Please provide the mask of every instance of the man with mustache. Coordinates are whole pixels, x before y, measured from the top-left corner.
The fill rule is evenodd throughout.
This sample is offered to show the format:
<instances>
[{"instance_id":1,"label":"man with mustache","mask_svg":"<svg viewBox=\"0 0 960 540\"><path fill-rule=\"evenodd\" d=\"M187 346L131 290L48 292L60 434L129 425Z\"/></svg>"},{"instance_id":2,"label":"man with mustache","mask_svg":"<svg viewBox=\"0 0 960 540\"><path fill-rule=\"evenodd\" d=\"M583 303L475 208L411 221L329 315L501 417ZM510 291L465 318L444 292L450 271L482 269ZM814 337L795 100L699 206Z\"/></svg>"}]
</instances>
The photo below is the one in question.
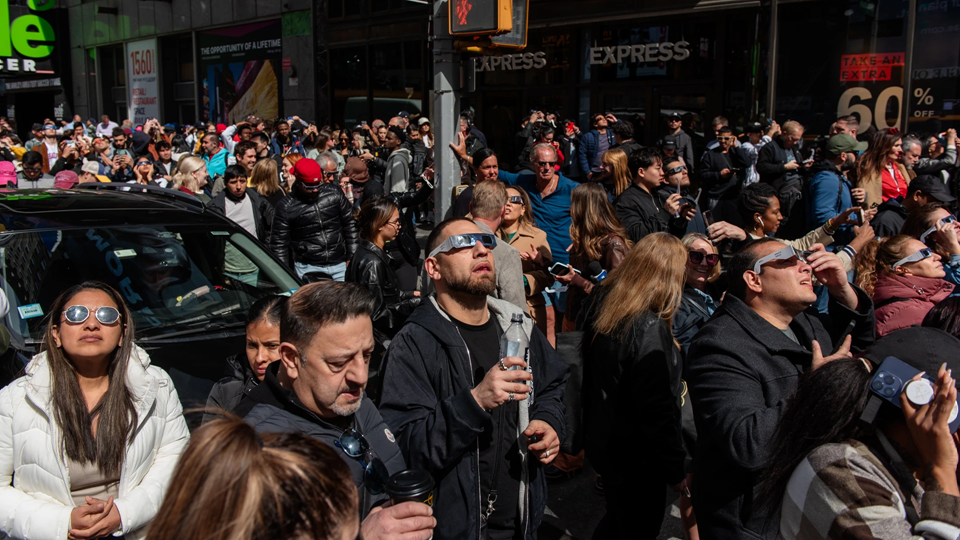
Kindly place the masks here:
<instances>
[{"instance_id":1,"label":"man with mustache","mask_svg":"<svg viewBox=\"0 0 960 540\"><path fill-rule=\"evenodd\" d=\"M769 236L746 245L725 266L730 282L722 304L693 340L684 366L698 435L693 477L693 504L701 536L714 539L776 538L779 524L779 504L756 499L762 469L767 463L767 451L780 418L801 374L866 347L874 340L874 309L870 297L849 283L840 259L817 243L812 252L800 251ZM829 291L829 313L823 314L811 307L818 300L813 288L814 278Z\"/></svg>"},{"instance_id":2,"label":"man with mustache","mask_svg":"<svg viewBox=\"0 0 960 540\"><path fill-rule=\"evenodd\" d=\"M433 535L436 540L472 538L533 540L546 506L546 483L542 468L556 459L565 429L563 395L568 374L566 365L520 307L489 296L496 290L496 268L492 251L496 239L469 220L455 217L439 224L427 239L425 267L437 290L409 318L388 347L380 411L388 425L397 430L398 442L410 467L428 470L437 481L434 510L438 523ZM530 345L516 356L501 356L499 340L516 316ZM533 386L533 404L530 399L530 380Z\"/></svg>"},{"instance_id":3,"label":"man with mustache","mask_svg":"<svg viewBox=\"0 0 960 540\"><path fill-rule=\"evenodd\" d=\"M380 507L390 499L383 490L387 477L407 468L394 437L370 399L364 395L368 377L368 364L375 345L371 318L374 302L373 296L365 289L354 283L328 281L312 283L298 289L289 299L281 313L280 330L280 361L268 366L264 380L234 412L239 412L255 403L244 419L260 433L298 432L311 436L327 444L341 454L351 471L359 493L362 538L428 540L436 522L428 505L412 502ZM352 456L348 450L366 447Z\"/></svg>"}]
</instances>

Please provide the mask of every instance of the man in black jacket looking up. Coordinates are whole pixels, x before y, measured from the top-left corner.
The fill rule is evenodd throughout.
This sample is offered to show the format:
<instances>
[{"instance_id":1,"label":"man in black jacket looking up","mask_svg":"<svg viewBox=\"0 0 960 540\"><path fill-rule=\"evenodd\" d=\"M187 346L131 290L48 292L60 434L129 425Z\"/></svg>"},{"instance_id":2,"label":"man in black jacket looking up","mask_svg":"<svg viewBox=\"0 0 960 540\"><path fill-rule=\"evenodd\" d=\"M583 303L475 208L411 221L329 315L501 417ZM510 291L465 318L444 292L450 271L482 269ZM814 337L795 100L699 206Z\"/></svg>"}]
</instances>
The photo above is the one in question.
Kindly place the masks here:
<instances>
[{"instance_id":1,"label":"man in black jacket looking up","mask_svg":"<svg viewBox=\"0 0 960 540\"><path fill-rule=\"evenodd\" d=\"M327 156L320 155L321 163L308 158L300 159L294 167L294 174L297 180L295 188L277 204L270 242L271 250L301 277L310 272L323 272L339 282L344 280L347 262L356 250L359 242L351 205L340 188L336 162Z\"/></svg>"},{"instance_id":2,"label":"man in black jacket looking up","mask_svg":"<svg viewBox=\"0 0 960 540\"><path fill-rule=\"evenodd\" d=\"M751 161L745 150L739 147L739 143L728 125L718 128L717 140L719 145L704 153L701 162L701 177L707 197L707 208L712 211L715 221L725 221L741 226L736 201L744 184Z\"/></svg>"},{"instance_id":3,"label":"man in black jacket looking up","mask_svg":"<svg viewBox=\"0 0 960 540\"><path fill-rule=\"evenodd\" d=\"M686 372L698 435L692 499L701 535L711 539L776 538L779 527L779 500L766 507L766 501L756 500L761 470L766 465L768 446L801 373L814 370L829 361L850 356L851 348L862 349L874 340L874 315L872 301L863 291L849 284L841 260L817 243L812 252L799 252L773 238L763 238L745 246L726 267L730 282L723 304L695 337L688 354ZM813 288L814 278L828 289L830 301L827 315L810 308L818 300Z\"/></svg>"},{"instance_id":4,"label":"man in black jacket looking up","mask_svg":"<svg viewBox=\"0 0 960 540\"><path fill-rule=\"evenodd\" d=\"M657 149L648 147L633 152L628 158L628 166L634 177L632 184L614 200L615 211L633 243L654 232L668 232L680 238L685 234L688 222L697 211L692 204L684 203L681 195L677 193L672 194L661 203L656 191L663 182L662 157Z\"/></svg>"},{"instance_id":5,"label":"man in black jacket looking up","mask_svg":"<svg viewBox=\"0 0 960 540\"><path fill-rule=\"evenodd\" d=\"M546 483L542 468L556 458L565 429L563 397L568 368L521 308L489 296L496 288L493 235L483 233L473 222L459 217L439 223L427 240L426 270L437 290L410 317L390 344L385 361L384 384L380 410L386 423L394 429L409 467L428 470L437 481L434 511L438 523L433 535L436 540L456 540L474 538L534 540L546 506ZM525 358L500 356L498 341L518 314L529 343ZM528 401L532 379L534 403Z\"/></svg>"}]
</instances>

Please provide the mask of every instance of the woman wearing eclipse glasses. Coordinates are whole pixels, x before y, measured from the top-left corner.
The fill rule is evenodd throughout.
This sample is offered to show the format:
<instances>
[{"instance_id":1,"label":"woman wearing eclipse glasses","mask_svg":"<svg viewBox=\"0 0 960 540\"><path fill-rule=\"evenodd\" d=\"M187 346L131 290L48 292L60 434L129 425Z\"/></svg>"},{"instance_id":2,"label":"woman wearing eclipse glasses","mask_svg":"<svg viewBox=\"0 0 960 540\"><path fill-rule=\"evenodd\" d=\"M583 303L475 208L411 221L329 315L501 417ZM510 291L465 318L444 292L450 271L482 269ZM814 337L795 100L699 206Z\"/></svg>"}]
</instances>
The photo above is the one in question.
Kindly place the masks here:
<instances>
[{"instance_id":1,"label":"woman wearing eclipse glasses","mask_svg":"<svg viewBox=\"0 0 960 540\"><path fill-rule=\"evenodd\" d=\"M922 207L911 212L901 228L901 233L917 239L922 243L934 250L942 258L946 280L954 284L960 284L960 228L960 224L954 215L940 204L934 203Z\"/></svg>"},{"instance_id":2,"label":"woman wearing eclipse glasses","mask_svg":"<svg viewBox=\"0 0 960 540\"><path fill-rule=\"evenodd\" d=\"M955 285L943 279L945 274L940 255L917 239L902 234L878 242L872 240L857 256L857 284L874 299L877 337L881 337L895 330L921 324L925 316L936 304L950 296Z\"/></svg>"},{"instance_id":3,"label":"woman wearing eclipse glasses","mask_svg":"<svg viewBox=\"0 0 960 540\"><path fill-rule=\"evenodd\" d=\"M0 504L0 530L17 539L97 538L118 533L128 539L145 538L146 528L157 512L176 464L189 438L180 403L169 375L151 364L147 354L133 343L134 330L132 317L117 291L100 282L84 282L63 292L49 308L49 323L44 334L42 349L25 368L26 375L0 390Z\"/></svg>"}]
</instances>

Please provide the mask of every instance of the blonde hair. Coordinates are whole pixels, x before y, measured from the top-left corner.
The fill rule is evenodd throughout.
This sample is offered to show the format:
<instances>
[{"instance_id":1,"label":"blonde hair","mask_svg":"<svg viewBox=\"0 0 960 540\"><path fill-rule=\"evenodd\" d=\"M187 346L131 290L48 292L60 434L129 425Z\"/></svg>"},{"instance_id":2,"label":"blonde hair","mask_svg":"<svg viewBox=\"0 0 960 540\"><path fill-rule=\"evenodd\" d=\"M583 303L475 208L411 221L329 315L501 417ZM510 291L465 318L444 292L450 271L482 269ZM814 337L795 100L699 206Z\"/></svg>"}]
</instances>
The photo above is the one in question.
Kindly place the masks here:
<instances>
[{"instance_id":1,"label":"blonde hair","mask_svg":"<svg viewBox=\"0 0 960 540\"><path fill-rule=\"evenodd\" d=\"M358 523L358 495L347 465L333 449L320 441L299 433L257 435L253 427L230 414L227 418L211 421L195 431L181 456L160 509L148 528L148 540L205 540L211 538L226 540L265 540L273 538L308 538L320 540L336 540Z\"/></svg>"},{"instance_id":2,"label":"blonde hair","mask_svg":"<svg viewBox=\"0 0 960 540\"><path fill-rule=\"evenodd\" d=\"M503 183L497 180L478 182L474 187L473 196L471 204L471 213L475 218L484 219L498 219L502 214L507 201L507 196L505 187Z\"/></svg>"},{"instance_id":3,"label":"blonde hair","mask_svg":"<svg viewBox=\"0 0 960 540\"><path fill-rule=\"evenodd\" d=\"M680 304L685 281L687 250L679 239L667 233L654 233L646 236L634 245L620 265L610 273L603 284L605 293L593 325L595 332L609 336L625 336L634 320L643 313L651 313L669 324Z\"/></svg>"},{"instance_id":4,"label":"blonde hair","mask_svg":"<svg viewBox=\"0 0 960 540\"><path fill-rule=\"evenodd\" d=\"M681 240L683 244L688 251L692 249L695 241L697 240L701 240L705 242L711 247L713 254L719 254L716 247L705 234L694 232L685 235ZM707 277L707 282L711 283L717 280L721 273L721 263L719 263L713 267Z\"/></svg>"},{"instance_id":5,"label":"blonde hair","mask_svg":"<svg viewBox=\"0 0 960 540\"><path fill-rule=\"evenodd\" d=\"M274 195L280 188L279 183L278 168L276 162L272 159L262 159L254 165L251 171L250 182L250 186L256 189L258 194L267 197Z\"/></svg>"},{"instance_id":6,"label":"blonde hair","mask_svg":"<svg viewBox=\"0 0 960 540\"><path fill-rule=\"evenodd\" d=\"M614 195L618 196L629 187L632 181L628 164L628 156L622 149L618 148L607 150L602 156L602 163L613 166L614 190Z\"/></svg>"},{"instance_id":7,"label":"blonde hair","mask_svg":"<svg viewBox=\"0 0 960 540\"><path fill-rule=\"evenodd\" d=\"M599 185L595 183L587 183L576 187L572 192L570 213L571 217L570 235L572 246L570 251L572 255L583 255L587 261L594 261L602 258L602 249L601 245L609 233L614 233L623 239L628 249L632 246L629 237L619 221L613 207L609 202L606 191Z\"/></svg>"},{"instance_id":8,"label":"blonde hair","mask_svg":"<svg viewBox=\"0 0 960 540\"><path fill-rule=\"evenodd\" d=\"M183 186L194 192L199 192L200 189L197 181L192 174L206 166L206 162L201 158L194 156L183 156L179 162L176 173L173 177L173 189L178 189Z\"/></svg>"}]
</instances>

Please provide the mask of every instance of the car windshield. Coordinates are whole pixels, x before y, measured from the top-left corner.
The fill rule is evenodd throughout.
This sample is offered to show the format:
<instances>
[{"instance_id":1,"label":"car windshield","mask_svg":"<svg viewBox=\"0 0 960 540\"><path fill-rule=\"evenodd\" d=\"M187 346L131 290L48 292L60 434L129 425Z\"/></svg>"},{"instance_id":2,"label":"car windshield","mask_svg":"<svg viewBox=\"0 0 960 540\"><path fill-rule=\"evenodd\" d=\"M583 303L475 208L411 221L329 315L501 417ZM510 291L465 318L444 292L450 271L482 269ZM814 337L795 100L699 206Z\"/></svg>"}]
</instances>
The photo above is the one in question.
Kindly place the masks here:
<instances>
[{"instance_id":1,"label":"car windshield","mask_svg":"<svg viewBox=\"0 0 960 540\"><path fill-rule=\"evenodd\" d=\"M141 341L207 329L244 324L246 310L260 297L270 294L288 294L300 287L295 278L257 243L243 234L224 227L200 230L194 225L126 226L15 232L0 235L0 262L4 288L11 306L6 322L14 341L21 345L36 343L42 338L49 307L58 294L72 285L88 280L102 281L119 290L133 313L137 339Z\"/></svg>"}]
</instances>

